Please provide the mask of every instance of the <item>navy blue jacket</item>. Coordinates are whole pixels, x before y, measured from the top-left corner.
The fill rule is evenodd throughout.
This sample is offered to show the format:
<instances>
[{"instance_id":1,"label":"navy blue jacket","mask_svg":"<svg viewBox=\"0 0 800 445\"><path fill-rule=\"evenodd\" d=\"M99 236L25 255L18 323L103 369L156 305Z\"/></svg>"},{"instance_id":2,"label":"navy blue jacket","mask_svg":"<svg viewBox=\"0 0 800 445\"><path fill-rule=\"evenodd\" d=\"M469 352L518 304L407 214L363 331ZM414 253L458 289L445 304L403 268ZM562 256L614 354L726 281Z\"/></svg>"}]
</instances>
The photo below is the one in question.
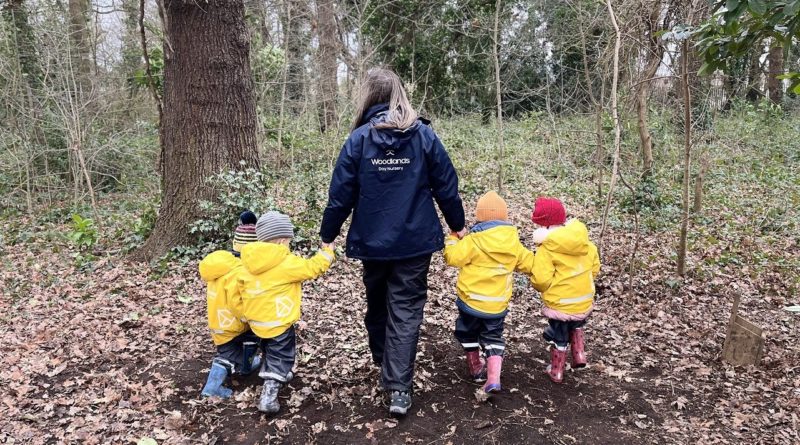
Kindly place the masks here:
<instances>
[{"instance_id":1,"label":"navy blue jacket","mask_svg":"<svg viewBox=\"0 0 800 445\"><path fill-rule=\"evenodd\" d=\"M441 142L432 129L421 119L406 130L386 129L375 129L374 124L384 121L388 105L380 104L369 108L360 127L352 132L342 148L331 179L328 204L324 212L320 233L323 242L332 242L339 234L342 226L352 211L353 217L347 238L347 257L370 260L404 259L431 253L443 249L444 235L434 204L435 199L451 231L460 231L465 225L464 209L458 191L458 178L450 159Z\"/></svg>"}]
</instances>

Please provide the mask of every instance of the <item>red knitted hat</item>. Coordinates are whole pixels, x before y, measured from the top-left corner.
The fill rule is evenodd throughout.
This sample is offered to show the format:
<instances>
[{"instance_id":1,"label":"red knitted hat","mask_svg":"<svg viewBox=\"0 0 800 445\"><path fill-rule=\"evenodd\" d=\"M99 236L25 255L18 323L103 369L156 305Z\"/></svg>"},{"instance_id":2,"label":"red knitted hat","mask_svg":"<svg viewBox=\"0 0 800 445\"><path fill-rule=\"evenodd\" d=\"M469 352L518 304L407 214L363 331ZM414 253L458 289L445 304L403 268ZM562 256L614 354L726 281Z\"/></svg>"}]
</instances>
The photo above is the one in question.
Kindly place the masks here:
<instances>
[{"instance_id":1,"label":"red knitted hat","mask_svg":"<svg viewBox=\"0 0 800 445\"><path fill-rule=\"evenodd\" d=\"M566 214L564 206L558 199L553 198L540 197L536 199L532 216L532 222L541 226L547 227L564 224L566 219Z\"/></svg>"}]
</instances>

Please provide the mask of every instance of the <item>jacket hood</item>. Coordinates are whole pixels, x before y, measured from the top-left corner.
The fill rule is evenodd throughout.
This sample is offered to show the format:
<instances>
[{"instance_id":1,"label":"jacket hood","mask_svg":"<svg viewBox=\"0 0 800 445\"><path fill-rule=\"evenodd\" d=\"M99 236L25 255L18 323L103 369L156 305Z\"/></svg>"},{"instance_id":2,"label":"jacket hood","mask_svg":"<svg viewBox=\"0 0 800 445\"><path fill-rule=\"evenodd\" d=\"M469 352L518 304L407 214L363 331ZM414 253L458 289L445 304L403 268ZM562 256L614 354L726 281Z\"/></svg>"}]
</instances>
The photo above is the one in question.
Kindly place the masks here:
<instances>
[{"instance_id":1,"label":"jacket hood","mask_svg":"<svg viewBox=\"0 0 800 445\"><path fill-rule=\"evenodd\" d=\"M242 262L247 271L255 275L263 273L273 268L281 263L289 254L289 250L286 246L274 243L260 242L255 242L245 245L242 249L241 254Z\"/></svg>"},{"instance_id":2,"label":"jacket hood","mask_svg":"<svg viewBox=\"0 0 800 445\"><path fill-rule=\"evenodd\" d=\"M504 264L509 262L509 257L514 257L514 254L509 253L509 246L515 245L518 241L518 231L516 227L507 223L501 223L470 234L476 246L485 254L495 262ZM481 225L487 224L483 222Z\"/></svg>"},{"instance_id":3,"label":"jacket hood","mask_svg":"<svg viewBox=\"0 0 800 445\"><path fill-rule=\"evenodd\" d=\"M382 113L385 113L389 107L387 103L383 103L379 104L376 104L368 108L364 114L361 121L358 126L362 126L368 123Z\"/></svg>"},{"instance_id":4,"label":"jacket hood","mask_svg":"<svg viewBox=\"0 0 800 445\"><path fill-rule=\"evenodd\" d=\"M488 230L496 227L505 226L513 226L509 222L502 220L492 220L488 221L481 222L475 225L470 229L470 233L476 233Z\"/></svg>"},{"instance_id":5,"label":"jacket hood","mask_svg":"<svg viewBox=\"0 0 800 445\"><path fill-rule=\"evenodd\" d=\"M211 253L204 258L199 264L199 271L202 281L209 282L218 279L232 270L240 264L240 260L231 252L223 250L219 250Z\"/></svg>"},{"instance_id":6,"label":"jacket hood","mask_svg":"<svg viewBox=\"0 0 800 445\"><path fill-rule=\"evenodd\" d=\"M381 148L387 148L402 149L405 143L409 140L416 134L422 124L420 118L409 127L403 130L387 128L383 129L377 129L373 126L385 122L389 108L388 104L380 104L374 105L367 110L362 121L362 125L369 122L369 132L370 140L377 146Z\"/></svg>"},{"instance_id":7,"label":"jacket hood","mask_svg":"<svg viewBox=\"0 0 800 445\"><path fill-rule=\"evenodd\" d=\"M584 224L577 220L571 220L564 226L551 231L547 236L542 245L550 251L575 256L580 256L588 254L589 250L589 243L588 230Z\"/></svg>"}]
</instances>

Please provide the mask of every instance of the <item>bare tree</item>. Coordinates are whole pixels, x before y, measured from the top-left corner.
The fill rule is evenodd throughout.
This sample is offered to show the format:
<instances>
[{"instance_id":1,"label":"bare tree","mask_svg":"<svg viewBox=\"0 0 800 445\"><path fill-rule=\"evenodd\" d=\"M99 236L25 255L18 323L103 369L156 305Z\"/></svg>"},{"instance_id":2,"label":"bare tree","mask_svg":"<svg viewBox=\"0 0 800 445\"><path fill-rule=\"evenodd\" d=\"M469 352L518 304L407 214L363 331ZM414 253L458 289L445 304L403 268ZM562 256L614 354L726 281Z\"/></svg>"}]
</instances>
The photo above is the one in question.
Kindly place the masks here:
<instances>
[{"instance_id":1,"label":"bare tree","mask_svg":"<svg viewBox=\"0 0 800 445\"><path fill-rule=\"evenodd\" d=\"M611 105L612 117L614 125L614 156L611 175L606 203L604 210L600 236L600 248L602 249L609 211L613 199L613 195L619 169L621 142L621 126L619 118L618 101L619 63L621 42L622 38L616 14L611 0L606 0L606 4L615 35L613 57L612 61L613 63L611 93Z\"/></svg>"},{"instance_id":2,"label":"bare tree","mask_svg":"<svg viewBox=\"0 0 800 445\"><path fill-rule=\"evenodd\" d=\"M76 85L80 91L87 92L90 88L90 75L92 71L93 59L91 53L91 38L88 26L89 0L68 0L70 53L72 65L72 71L76 78Z\"/></svg>"},{"instance_id":3,"label":"bare tree","mask_svg":"<svg viewBox=\"0 0 800 445\"><path fill-rule=\"evenodd\" d=\"M259 165L256 137L256 119L252 75L249 63L249 37L245 23L243 0L211 0L203 4L182 0L165 0L166 24L165 34L169 44L165 44L163 118L160 129L163 147L162 178L162 204L152 233L145 243L133 256L137 259L150 259L160 256L173 247L189 241L188 225L198 217L198 200L211 197L211 192L205 183L209 176L226 169L238 169L242 160L251 168Z\"/></svg>"},{"instance_id":4,"label":"bare tree","mask_svg":"<svg viewBox=\"0 0 800 445\"><path fill-rule=\"evenodd\" d=\"M317 12L318 48L318 62L319 70L318 77L319 81L318 92L320 98L318 112L320 123L320 128L322 132L336 125L338 120L336 107L338 88L337 77L338 65L337 61L338 43L338 35L336 27L335 4L333 0L316 0Z\"/></svg>"},{"instance_id":5,"label":"bare tree","mask_svg":"<svg viewBox=\"0 0 800 445\"><path fill-rule=\"evenodd\" d=\"M652 173L653 165L653 150L652 137L648 125L650 83L661 65L665 49L658 32L663 30L664 25L661 19L662 15L665 21L668 14L664 14L664 7L660 0L655 0L646 5L642 12L644 31L644 38L647 45L644 49L642 58L644 67L641 72L641 79L638 84L635 101L637 114L637 124L640 141L640 146L642 158L643 175L647 176ZM649 7L649 12L645 9Z\"/></svg>"},{"instance_id":6,"label":"bare tree","mask_svg":"<svg viewBox=\"0 0 800 445\"><path fill-rule=\"evenodd\" d=\"M684 161L682 195L682 214L679 239L677 266L678 275L682 276L685 274L687 247L687 241L689 221L690 216L689 211L690 207L689 198L691 167L692 133L692 105L689 73L690 59L690 50L688 37L681 42L682 51L681 60L681 71L682 69L681 81L683 92L684 120ZM692 14L690 11L690 18Z\"/></svg>"},{"instance_id":7,"label":"bare tree","mask_svg":"<svg viewBox=\"0 0 800 445\"><path fill-rule=\"evenodd\" d=\"M283 0L284 5L282 9L283 35L285 43L285 50L287 65L286 82L286 96L285 100L289 102L289 108L292 114L298 115L302 112L305 98L307 77L305 59L308 52L308 27L310 16L308 4L305 0Z\"/></svg>"},{"instance_id":8,"label":"bare tree","mask_svg":"<svg viewBox=\"0 0 800 445\"><path fill-rule=\"evenodd\" d=\"M504 153L505 149L504 144L504 138L502 100L502 85L500 77L499 49L500 43L499 39L500 17L502 9L502 4L501 0L496 0L495 11L493 37L493 54L495 77L496 107L497 140L498 148L497 156L498 176L498 191L502 194L504 181L503 172Z\"/></svg>"}]
</instances>

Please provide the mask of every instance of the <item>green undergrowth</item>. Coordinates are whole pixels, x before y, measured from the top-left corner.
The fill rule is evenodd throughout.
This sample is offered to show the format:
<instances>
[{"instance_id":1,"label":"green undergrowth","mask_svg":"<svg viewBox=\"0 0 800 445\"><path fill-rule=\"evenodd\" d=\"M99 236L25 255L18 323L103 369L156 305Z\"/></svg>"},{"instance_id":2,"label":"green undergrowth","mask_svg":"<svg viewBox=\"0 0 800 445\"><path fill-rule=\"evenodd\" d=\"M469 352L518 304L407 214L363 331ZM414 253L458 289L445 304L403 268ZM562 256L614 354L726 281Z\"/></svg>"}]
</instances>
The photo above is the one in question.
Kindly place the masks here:
<instances>
[{"instance_id":1,"label":"green undergrowth","mask_svg":"<svg viewBox=\"0 0 800 445\"><path fill-rule=\"evenodd\" d=\"M692 215L689 248L697 254L694 268L740 268L745 264L754 276L768 270L785 270L788 285L798 287L798 233L800 198L800 117L742 104L727 114L716 116L708 127L694 132L692 179L702 170L704 195L700 212ZM532 114L523 119L505 123L503 157L498 155L496 126L482 124L480 116L466 116L445 120L434 120L433 126L441 137L459 173L461 191L465 201L472 202L483 192L498 188L498 177L502 166L504 195L527 212L538 194L563 198L570 212L586 220L590 227L599 228L609 186L613 152L610 119L604 115L601 136L604 148L598 156L593 116L579 116L551 119L546 115ZM297 125L293 130L282 133L282 145L271 132L265 139L262 169L225 172L207 180L215 198L200 204L201 216L191 227L199 243L178 249L169 258L193 259L212 249L227 246L240 210L248 208L258 213L274 209L290 214L297 229L296 247L308 247L315 243L333 165L346 135L346 129L322 135L311 125ZM120 255L140 245L152 229L158 204L156 175L146 182L139 173L126 189L100 195L99 216L86 206L50 204L36 211L37 225L12 223L25 214L23 205L5 207L0 217L3 226L0 247L22 243L46 244L97 256L102 251ZM650 176L642 177L635 120L624 115L620 165L620 173L634 192L617 180L608 225L614 230L632 232L636 212L642 235L676 240L682 215L683 147L682 123L677 112L652 111L650 121L654 144L655 169ZM73 215L93 219L98 241L90 246L70 242L70 222Z\"/></svg>"}]
</instances>

